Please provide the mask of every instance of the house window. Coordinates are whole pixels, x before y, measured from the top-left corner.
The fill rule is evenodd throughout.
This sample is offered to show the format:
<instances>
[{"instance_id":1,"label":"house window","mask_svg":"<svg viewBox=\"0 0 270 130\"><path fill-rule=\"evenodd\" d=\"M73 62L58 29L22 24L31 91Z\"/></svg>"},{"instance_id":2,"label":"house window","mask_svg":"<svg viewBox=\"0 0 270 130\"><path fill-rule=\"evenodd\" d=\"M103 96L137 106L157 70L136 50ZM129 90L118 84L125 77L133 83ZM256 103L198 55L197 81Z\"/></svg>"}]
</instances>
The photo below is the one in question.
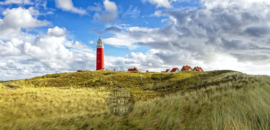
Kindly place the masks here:
<instances>
[{"instance_id":1,"label":"house window","mask_svg":"<svg viewBox=\"0 0 270 130\"><path fill-rule=\"evenodd\" d=\"M98 62L99 62L99 61L98 60Z\"/></svg>"},{"instance_id":2,"label":"house window","mask_svg":"<svg viewBox=\"0 0 270 130\"><path fill-rule=\"evenodd\" d=\"M190 71L191 71L191 69L187 69Z\"/></svg>"},{"instance_id":3,"label":"house window","mask_svg":"<svg viewBox=\"0 0 270 130\"><path fill-rule=\"evenodd\" d=\"M98 53L99 55L99 52Z\"/></svg>"}]
</instances>

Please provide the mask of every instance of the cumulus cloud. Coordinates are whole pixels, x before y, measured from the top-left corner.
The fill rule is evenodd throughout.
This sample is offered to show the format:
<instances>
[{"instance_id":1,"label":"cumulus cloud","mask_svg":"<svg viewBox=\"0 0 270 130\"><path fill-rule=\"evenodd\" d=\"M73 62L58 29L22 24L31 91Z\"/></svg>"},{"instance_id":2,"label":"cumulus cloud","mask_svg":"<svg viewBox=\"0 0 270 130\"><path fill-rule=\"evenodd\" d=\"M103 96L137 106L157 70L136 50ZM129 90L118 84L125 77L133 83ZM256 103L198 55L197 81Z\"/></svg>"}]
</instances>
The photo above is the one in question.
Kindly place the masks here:
<instances>
[{"instance_id":1,"label":"cumulus cloud","mask_svg":"<svg viewBox=\"0 0 270 130\"><path fill-rule=\"evenodd\" d=\"M59 37L67 35L66 34L66 29L64 28L60 28L57 26L53 28L49 28L48 30L48 34L52 36L56 36Z\"/></svg>"},{"instance_id":2,"label":"cumulus cloud","mask_svg":"<svg viewBox=\"0 0 270 130\"><path fill-rule=\"evenodd\" d=\"M116 6L115 2L112 2L108 0L105 0L103 3L105 10L96 12L94 16L94 22L100 22L104 23L111 22L117 22L118 13L117 4Z\"/></svg>"},{"instance_id":3,"label":"cumulus cloud","mask_svg":"<svg viewBox=\"0 0 270 130\"><path fill-rule=\"evenodd\" d=\"M37 36L33 42L25 42L16 38L11 39L10 41L0 41L0 62L1 80L11 79L26 78L51 73L55 73L61 71L74 71L78 69L84 69L89 67L87 66L93 66L95 59L95 52L89 47L77 41L71 41L67 40L66 33L66 28L61 28L56 26L56 27L48 29L47 33Z\"/></svg>"},{"instance_id":4,"label":"cumulus cloud","mask_svg":"<svg viewBox=\"0 0 270 130\"><path fill-rule=\"evenodd\" d=\"M206 69L213 69L222 67L237 70L242 70L251 73L270 74L270 71L263 71L256 66L266 66L270 64L270 52L270 36L268 35L270 27L269 20L270 22L269 2L264 0L260 1L251 0L245 3L244 0L237 1L227 0L223 1L203 0L204 6L196 8L187 8L156 11L155 15L158 17L162 16L169 17L165 20L169 23L162 28L154 28L130 27L124 31L117 33L112 37L103 40L106 43L118 47L124 46L130 49L133 49L142 45L150 46L152 48L158 51L155 55L163 61L165 65L177 66L186 65L199 65ZM229 63L224 63L224 61L220 60L223 56ZM235 68L230 64L235 63ZM248 66L251 69L243 69ZM229 67L224 67L225 64ZM241 66L241 68L236 68Z\"/></svg>"},{"instance_id":5,"label":"cumulus cloud","mask_svg":"<svg viewBox=\"0 0 270 130\"><path fill-rule=\"evenodd\" d=\"M25 46L25 53L39 59L67 59L72 58L72 53L64 46L64 42L66 42L66 39L63 37L52 37L44 35L43 37L37 38L33 45L29 44L28 45L30 46L26 46L27 44Z\"/></svg>"},{"instance_id":6,"label":"cumulus cloud","mask_svg":"<svg viewBox=\"0 0 270 130\"><path fill-rule=\"evenodd\" d=\"M33 28L35 27L44 26L49 24L49 22L45 20L42 21L37 19L37 17L39 14L39 12L31 7L27 9L26 9L19 7L20 8L7 9L1 14L5 15L3 19L0 19L0 38L3 39L8 39L16 37L25 37L26 35L21 32L21 29Z\"/></svg>"},{"instance_id":7,"label":"cumulus cloud","mask_svg":"<svg viewBox=\"0 0 270 130\"><path fill-rule=\"evenodd\" d=\"M64 28L60 28L57 26L53 28L49 28L47 33L40 35L42 36L37 36L33 42L25 42L16 38L11 39L11 40L6 42L0 41L0 55L1 57L12 56L19 56L24 55L41 60L61 60L72 59L73 57L73 51L86 51L90 52L91 48L90 48L83 44L77 41L71 41L67 40L66 35L66 29ZM67 49L67 48L71 48L72 49Z\"/></svg>"},{"instance_id":8,"label":"cumulus cloud","mask_svg":"<svg viewBox=\"0 0 270 130\"><path fill-rule=\"evenodd\" d=\"M73 58L75 52L92 52L90 47L87 46L77 41L71 41L67 40L66 33L67 32L65 28L61 28L57 26L56 27L48 29L47 33L37 37L36 38L33 43L25 43L24 46L24 53L28 55L29 56L36 58L40 60L69 60Z\"/></svg>"},{"instance_id":9,"label":"cumulus cloud","mask_svg":"<svg viewBox=\"0 0 270 130\"><path fill-rule=\"evenodd\" d=\"M72 53L65 47L72 47L76 46L76 47L80 45L79 43L74 44L66 39L65 32L66 34L65 29L59 28L60 27L57 27L53 28L49 28L47 33L37 37L35 39L32 43L26 42L23 41L16 38L11 39L11 40L6 42L0 41L0 55L1 57L8 56L16 56L25 55L42 60L43 59L67 59L72 58Z\"/></svg>"},{"instance_id":10,"label":"cumulus cloud","mask_svg":"<svg viewBox=\"0 0 270 130\"><path fill-rule=\"evenodd\" d=\"M72 4L72 0L55 0L57 7L62 9L66 11L70 11L76 13L78 13L82 15L87 14L85 10L74 7L73 2Z\"/></svg>"},{"instance_id":11,"label":"cumulus cloud","mask_svg":"<svg viewBox=\"0 0 270 130\"><path fill-rule=\"evenodd\" d=\"M20 55L22 52L21 53L23 42L24 41L14 38L9 41L5 43L2 41L0 41L0 56L2 57L9 56L13 56Z\"/></svg>"}]
</instances>

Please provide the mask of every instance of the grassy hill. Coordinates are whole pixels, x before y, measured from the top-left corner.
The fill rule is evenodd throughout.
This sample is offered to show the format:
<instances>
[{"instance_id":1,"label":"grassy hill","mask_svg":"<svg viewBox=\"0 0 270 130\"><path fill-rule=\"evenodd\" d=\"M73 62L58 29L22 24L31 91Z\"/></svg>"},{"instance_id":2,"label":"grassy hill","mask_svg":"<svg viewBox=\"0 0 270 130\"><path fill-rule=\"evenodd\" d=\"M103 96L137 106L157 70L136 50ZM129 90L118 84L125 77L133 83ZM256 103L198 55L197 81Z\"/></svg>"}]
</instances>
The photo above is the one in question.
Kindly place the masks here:
<instances>
[{"instance_id":1,"label":"grassy hill","mask_svg":"<svg viewBox=\"0 0 270 130\"><path fill-rule=\"evenodd\" d=\"M8 85L16 90L4 89L0 89L0 128L3 129L137 129L229 129L270 129L270 76L262 76L248 75L238 72L226 70L220 71L198 72L157 73L120 72L100 70L102 71L91 71L67 73L62 73L47 75L30 79L5 82L0 82L0 86ZM111 114L107 109L106 100L109 94L116 88L124 88L130 91L134 96L135 102L135 106L133 110L128 116L122 117L118 117Z\"/></svg>"}]
</instances>

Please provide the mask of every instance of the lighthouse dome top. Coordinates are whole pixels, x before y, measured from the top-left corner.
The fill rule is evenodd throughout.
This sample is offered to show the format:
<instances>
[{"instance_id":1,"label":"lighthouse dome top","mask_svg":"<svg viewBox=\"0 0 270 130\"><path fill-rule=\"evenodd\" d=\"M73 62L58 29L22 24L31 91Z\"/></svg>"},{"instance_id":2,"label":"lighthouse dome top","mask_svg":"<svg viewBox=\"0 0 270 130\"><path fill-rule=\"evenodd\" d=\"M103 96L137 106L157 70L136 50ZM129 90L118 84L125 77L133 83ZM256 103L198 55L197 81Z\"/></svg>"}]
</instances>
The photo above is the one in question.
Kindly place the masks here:
<instances>
[{"instance_id":1,"label":"lighthouse dome top","mask_svg":"<svg viewBox=\"0 0 270 130\"><path fill-rule=\"evenodd\" d=\"M97 42L97 48L104 48L102 39L101 38L100 36L99 39Z\"/></svg>"}]
</instances>

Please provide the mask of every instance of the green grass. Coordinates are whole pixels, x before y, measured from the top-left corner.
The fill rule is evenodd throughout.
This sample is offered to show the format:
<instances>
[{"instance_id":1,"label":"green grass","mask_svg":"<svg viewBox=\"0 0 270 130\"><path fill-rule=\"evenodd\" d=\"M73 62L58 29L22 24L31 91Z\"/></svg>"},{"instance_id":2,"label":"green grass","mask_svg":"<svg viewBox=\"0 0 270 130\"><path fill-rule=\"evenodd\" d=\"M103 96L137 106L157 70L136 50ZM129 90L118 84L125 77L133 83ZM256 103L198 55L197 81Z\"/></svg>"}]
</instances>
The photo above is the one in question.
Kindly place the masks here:
<instances>
[{"instance_id":1,"label":"green grass","mask_svg":"<svg viewBox=\"0 0 270 130\"><path fill-rule=\"evenodd\" d=\"M0 90L0 129L103 129L193 129L224 129L229 130L234 129L238 130L247 129L264 129L266 130L270 128L270 77L266 76L253 76L231 71L191 72L163 73L136 73L105 71L88 71L82 72L66 73L47 75L31 79L7 82L17 90ZM127 117L118 117L111 114L108 110L106 104L106 99L111 91L117 88L125 88L132 92L135 98L136 103L133 111Z\"/></svg>"},{"instance_id":2,"label":"green grass","mask_svg":"<svg viewBox=\"0 0 270 130\"><path fill-rule=\"evenodd\" d=\"M0 81L0 83L5 83L9 81L7 81Z\"/></svg>"}]
</instances>

